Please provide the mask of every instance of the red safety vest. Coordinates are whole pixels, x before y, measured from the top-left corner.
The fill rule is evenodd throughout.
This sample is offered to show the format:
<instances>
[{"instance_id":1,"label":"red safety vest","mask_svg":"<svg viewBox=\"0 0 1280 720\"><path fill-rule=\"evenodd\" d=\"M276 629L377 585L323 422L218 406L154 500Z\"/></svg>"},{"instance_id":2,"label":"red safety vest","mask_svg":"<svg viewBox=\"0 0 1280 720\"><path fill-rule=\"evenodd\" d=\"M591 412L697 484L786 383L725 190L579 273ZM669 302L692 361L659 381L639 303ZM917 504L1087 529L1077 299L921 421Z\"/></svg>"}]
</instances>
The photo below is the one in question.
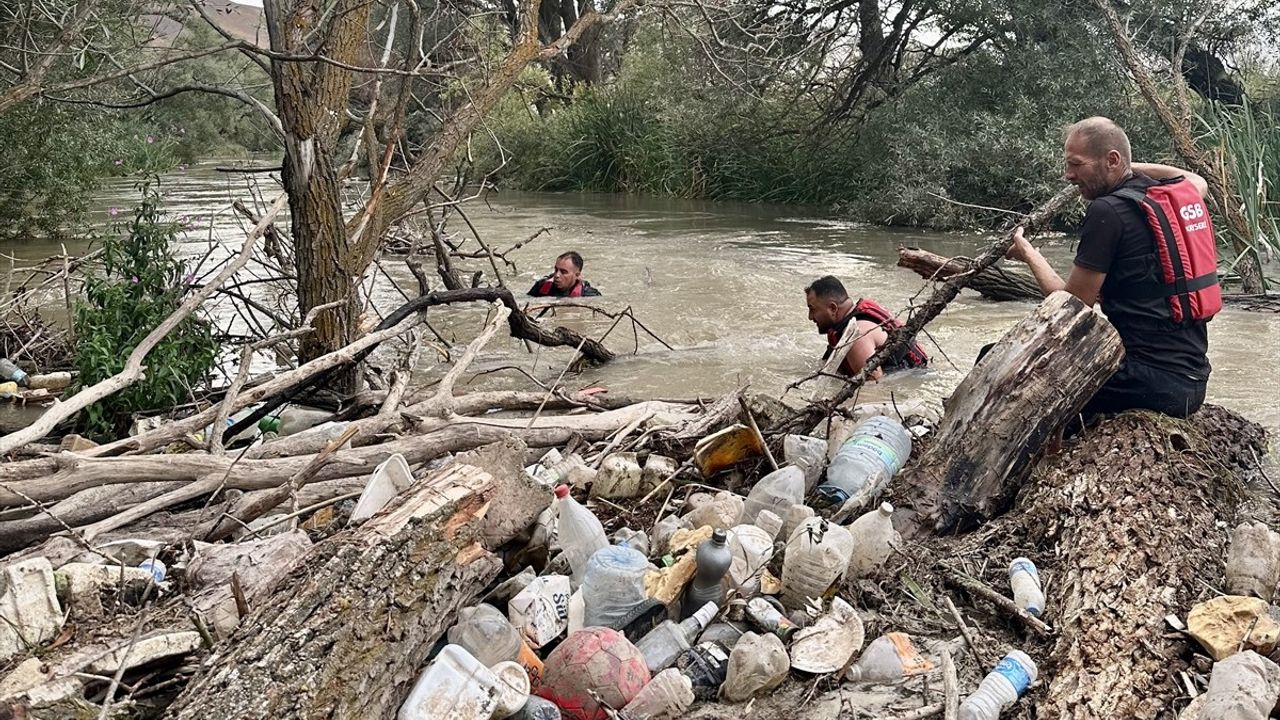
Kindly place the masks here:
<instances>
[{"instance_id":1,"label":"red safety vest","mask_svg":"<svg viewBox=\"0 0 1280 720\"><path fill-rule=\"evenodd\" d=\"M1148 287L1125 288L1124 295L1130 297L1165 297L1172 322L1180 323L1208 320L1222 309L1221 291L1217 276L1216 240L1204 199L1193 185L1184 178L1177 178L1145 188L1145 192L1132 188L1123 188L1112 193L1136 203L1142 211L1153 234L1162 277Z\"/></svg>"},{"instance_id":2,"label":"red safety vest","mask_svg":"<svg viewBox=\"0 0 1280 720\"><path fill-rule=\"evenodd\" d=\"M859 298L848 318L872 322L887 330L902 327L903 323L885 308L873 300ZM914 341L896 357L885 363L884 367L904 366L916 368L927 366L929 357L921 346ZM838 345L847 323L840 324L828 332L828 351L824 358L829 357L830 353Z\"/></svg>"},{"instance_id":3,"label":"red safety vest","mask_svg":"<svg viewBox=\"0 0 1280 720\"><path fill-rule=\"evenodd\" d=\"M553 295L554 287L553 283L551 279L545 279L539 286L538 291L540 296L549 296ZM566 297L578 298L583 296L583 285L581 281L578 281Z\"/></svg>"}]
</instances>

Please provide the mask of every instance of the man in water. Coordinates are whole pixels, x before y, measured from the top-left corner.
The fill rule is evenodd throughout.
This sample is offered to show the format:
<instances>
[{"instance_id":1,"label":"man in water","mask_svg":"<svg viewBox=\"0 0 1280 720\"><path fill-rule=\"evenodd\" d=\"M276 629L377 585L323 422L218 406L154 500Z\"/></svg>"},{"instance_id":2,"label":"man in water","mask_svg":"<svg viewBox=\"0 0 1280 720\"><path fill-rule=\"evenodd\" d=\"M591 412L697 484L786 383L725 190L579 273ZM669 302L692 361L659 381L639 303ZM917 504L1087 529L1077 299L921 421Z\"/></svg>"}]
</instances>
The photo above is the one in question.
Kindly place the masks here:
<instances>
[{"instance_id":1,"label":"man in water","mask_svg":"<svg viewBox=\"0 0 1280 720\"><path fill-rule=\"evenodd\" d=\"M1090 203L1081 228L1081 238L1071 272L1065 282L1017 228L1008 257L1027 263L1044 295L1064 289L1091 307L1101 299L1102 310L1120 334L1127 358L1084 408L1085 414L1110 413L1141 407L1182 418L1202 405L1210 370L1206 321L1221 308L1213 230L1203 201L1208 188L1203 177L1172 166L1132 162L1130 143L1123 129L1107 118L1093 116L1069 127L1064 146L1065 176Z\"/></svg>"},{"instance_id":2,"label":"man in water","mask_svg":"<svg viewBox=\"0 0 1280 720\"><path fill-rule=\"evenodd\" d=\"M819 333L827 336L828 344L823 360L827 360L837 351L846 353L838 368L842 374L853 375L862 371L870 357L888 342L888 331L903 325L888 311L871 299L852 300L841 281L829 275L820 278L805 288L808 317L816 326ZM871 379L880 379L885 371L926 366L929 357L917 343L912 343L881 364L871 375ZM856 322L856 329L851 331L843 346L840 340L851 322Z\"/></svg>"},{"instance_id":3,"label":"man in water","mask_svg":"<svg viewBox=\"0 0 1280 720\"><path fill-rule=\"evenodd\" d=\"M536 282L527 294L537 297L583 297L600 296L601 293L580 277L583 267L583 257L575 251L569 251L558 256L552 274Z\"/></svg>"}]
</instances>

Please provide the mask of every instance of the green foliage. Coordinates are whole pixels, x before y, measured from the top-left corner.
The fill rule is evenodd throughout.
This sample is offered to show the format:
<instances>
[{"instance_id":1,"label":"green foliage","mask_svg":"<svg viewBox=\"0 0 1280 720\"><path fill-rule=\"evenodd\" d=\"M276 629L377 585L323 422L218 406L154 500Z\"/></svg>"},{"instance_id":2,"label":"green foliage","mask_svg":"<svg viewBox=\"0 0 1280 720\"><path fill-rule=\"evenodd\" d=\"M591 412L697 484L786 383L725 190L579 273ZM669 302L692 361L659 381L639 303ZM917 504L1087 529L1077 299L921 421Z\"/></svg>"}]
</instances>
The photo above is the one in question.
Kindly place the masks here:
<instances>
[{"instance_id":1,"label":"green foliage","mask_svg":"<svg viewBox=\"0 0 1280 720\"><path fill-rule=\"evenodd\" d=\"M1244 244L1255 257L1264 258L1280 255L1280 179L1280 116L1274 110L1247 103L1237 108L1214 106L1201 118L1213 141L1217 143L1236 183L1235 191L1241 202L1241 209L1250 230L1250 236L1242 239ZM1217 223L1220 239L1237 240L1226 223Z\"/></svg>"},{"instance_id":2,"label":"green foliage","mask_svg":"<svg viewBox=\"0 0 1280 720\"><path fill-rule=\"evenodd\" d=\"M75 326L77 337L75 360L80 385L88 387L121 371L129 355L144 338L178 307L191 282L185 263L175 257L173 247L180 226L163 218L158 194L144 186L142 202L125 232L106 235L102 242L103 274L86 279L83 299L76 305ZM147 355L145 379L87 408L79 419L82 429L91 436L102 438L115 437L127 429L131 413L169 407L189 400L192 388L201 385L215 363L218 347L208 321L192 316L175 328Z\"/></svg>"}]
</instances>

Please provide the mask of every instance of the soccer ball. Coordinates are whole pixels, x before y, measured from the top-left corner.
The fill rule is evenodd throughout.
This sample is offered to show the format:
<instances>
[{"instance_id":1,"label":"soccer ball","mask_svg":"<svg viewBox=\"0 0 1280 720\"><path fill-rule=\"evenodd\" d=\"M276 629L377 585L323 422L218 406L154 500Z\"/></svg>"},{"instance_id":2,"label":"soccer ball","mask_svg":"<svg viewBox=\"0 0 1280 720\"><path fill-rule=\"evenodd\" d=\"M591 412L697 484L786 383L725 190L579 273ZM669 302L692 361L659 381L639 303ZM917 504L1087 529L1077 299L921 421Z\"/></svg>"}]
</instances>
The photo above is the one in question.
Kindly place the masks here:
<instances>
[{"instance_id":1,"label":"soccer ball","mask_svg":"<svg viewBox=\"0 0 1280 720\"><path fill-rule=\"evenodd\" d=\"M606 716L605 705L619 710L632 700L650 680L650 673L640 652L620 631L602 627L588 627L573 633L548 655L545 662L545 673L536 694L557 703L566 717L576 720L603 720Z\"/></svg>"}]
</instances>

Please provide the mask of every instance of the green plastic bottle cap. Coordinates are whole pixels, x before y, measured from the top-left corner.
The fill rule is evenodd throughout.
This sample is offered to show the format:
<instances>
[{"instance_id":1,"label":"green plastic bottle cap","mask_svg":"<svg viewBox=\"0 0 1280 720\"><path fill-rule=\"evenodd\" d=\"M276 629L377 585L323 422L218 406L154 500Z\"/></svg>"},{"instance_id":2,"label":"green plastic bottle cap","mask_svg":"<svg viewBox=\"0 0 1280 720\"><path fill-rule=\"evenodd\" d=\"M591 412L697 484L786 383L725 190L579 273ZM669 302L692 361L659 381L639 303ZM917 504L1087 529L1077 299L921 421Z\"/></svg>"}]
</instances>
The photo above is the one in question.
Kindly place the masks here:
<instances>
[{"instance_id":1,"label":"green plastic bottle cap","mask_svg":"<svg viewBox=\"0 0 1280 720\"><path fill-rule=\"evenodd\" d=\"M278 434L280 422L278 417L266 416L261 419L258 424L258 428L260 432L277 432Z\"/></svg>"}]
</instances>

